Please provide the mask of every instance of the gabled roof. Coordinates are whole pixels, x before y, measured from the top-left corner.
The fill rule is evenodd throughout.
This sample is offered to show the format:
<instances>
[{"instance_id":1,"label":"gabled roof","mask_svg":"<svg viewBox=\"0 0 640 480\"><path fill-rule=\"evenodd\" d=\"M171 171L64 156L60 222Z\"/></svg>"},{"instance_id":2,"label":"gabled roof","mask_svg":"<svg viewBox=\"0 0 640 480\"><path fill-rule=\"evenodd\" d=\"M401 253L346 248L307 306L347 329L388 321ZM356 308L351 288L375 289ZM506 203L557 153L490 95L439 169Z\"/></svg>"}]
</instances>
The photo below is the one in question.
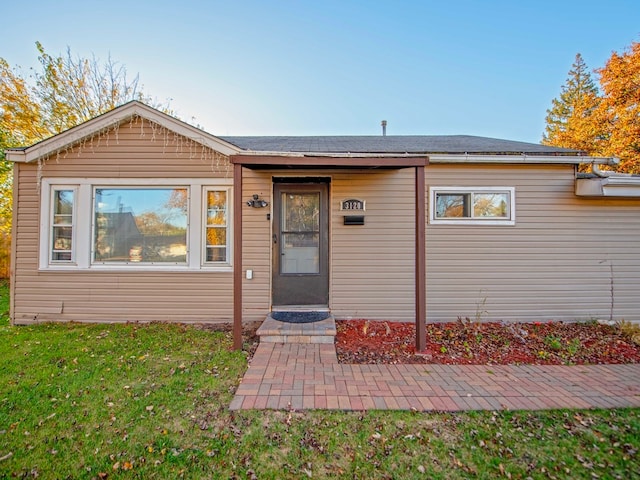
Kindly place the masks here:
<instances>
[{"instance_id":1,"label":"gabled roof","mask_svg":"<svg viewBox=\"0 0 640 480\"><path fill-rule=\"evenodd\" d=\"M386 136L225 136L220 138L244 150L258 152L307 153L337 154L352 153L389 154L469 154L544 155L579 155L579 151L530 143L464 135L449 135L443 136L427 135Z\"/></svg>"},{"instance_id":2,"label":"gabled roof","mask_svg":"<svg viewBox=\"0 0 640 480\"><path fill-rule=\"evenodd\" d=\"M240 152L239 148L226 142L215 136L137 101L132 101L52 137L25 148L7 149L7 160L19 162L31 162L45 157L70 147L101 132L126 122L135 117L139 117L153 122L167 129L226 155L232 155Z\"/></svg>"}]
</instances>

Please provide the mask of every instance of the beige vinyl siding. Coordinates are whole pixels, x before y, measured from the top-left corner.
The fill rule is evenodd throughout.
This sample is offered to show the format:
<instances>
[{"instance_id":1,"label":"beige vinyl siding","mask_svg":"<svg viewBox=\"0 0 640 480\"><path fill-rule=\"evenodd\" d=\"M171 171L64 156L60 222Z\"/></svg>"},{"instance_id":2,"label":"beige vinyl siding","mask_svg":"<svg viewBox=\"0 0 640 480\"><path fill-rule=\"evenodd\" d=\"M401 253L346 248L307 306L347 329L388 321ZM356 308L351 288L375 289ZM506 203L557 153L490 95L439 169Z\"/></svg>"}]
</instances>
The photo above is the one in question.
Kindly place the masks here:
<instances>
[{"instance_id":1,"label":"beige vinyl siding","mask_svg":"<svg viewBox=\"0 0 640 480\"><path fill-rule=\"evenodd\" d=\"M382 171L361 171L354 174L338 173L334 176L332 184L332 201L331 286L330 295L332 311L337 318L360 318L399 321L410 321L415 319L414 265L415 253L415 175L413 169ZM343 220L344 213L339 210L341 200L356 198L366 200L365 226L344 226Z\"/></svg>"},{"instance_id":2,"label":"beige vinyl siding","mask_svg":"<svg viewBox=\"0 0 640 480\"><path fill-rule=\"evenodd\" d=\"M466 317L497 321L536 320L575 320L610 319L613 298L613 318L640 321L640 241L640 201L634 200L591 198L579 198L574 195L574 170L568 166L458 166L431 165L426 170L426 186L498 186L515 187L516 226L446 225L427 225L427 313L429 321L448 321Z\"/></svg>"},{"instance_id":3,"label":"beige vinyl siding","mask_svg":"<svg viewBox=\"0 0 640 480\"><path fill-rule=\"evenodd\" d=\"M427 321L449 321L461 317L486 320L583 320L610 317L613 302L613 318L640 321L640 200L575 197L572 166L500 165L433 165L425 168L426 187L515 187L516 226L458 225L426 225ZM160 321L201 322L232 321L233 311L233 280L231 271L148 271L95 269L60 271L38 270L41 191L39 186L43 178L166 179L205 179L215 186L217 179L232 179L232 168L225 156L139 118L41 162L17 165L15 179L18 195L15 200L12 318L17 324L44 321ZM262 320L271 307L272 222L266 217L273 209L273 176L311 176L330 177L329 307L337 318L362 318L414 322L415 198L414 169L251 170L243 168L243 266L243 315L245 321ZM366 200L365 226L344 226L340 202L351 197ZM250 208L244 202L256 193L271 204L266 208ZM246 279L246 269L253 270L253 279Z\"/></svg>"},{"instance_id":4,"label":"beige vinyl siding","mask_svg":"<svg viewBox=\"0 0 640 480\"><path fill-rule=\"evenodd\" d=\"M17 323L29 323L43 321L140 321L211 322L232 320L233 304L232 273L216 271L122 271L89 270L81 271L38 271L40 200L39 178L69 178L80 177L103 178L175 178L178 184L180 178L207 178L215 185L216 179L232 177L232 170L226 157L146 121L138 119L93 138L69 150L46 159L40 163L20 164L16 178L19 195L16 200L15 225L16 252L15 257L12 319Z\"/></svg>"},{"instance_id":5,"label":"beige vinyl siding","mask_svg":"<svg viewBox=\"0 0 640 480\"><path fill-rule=\"evenodd\" d=\"M262 321L270 311L271 301L271 221L267 219L267 214L272 215L272 193L271 172L255 171L243 168L242 216L243 220L243 321ZM259 194L261 198L268 202L269 206L265 208L255 208L247 206L245 201L251 199L253 194ZM246 269L251 269L254 277L250 280L246 279Z\"/></svg>"},{"instance_id":6,"label":"beige vinyl siding","mask_svg":"<svg viewBox=\"0 0 640 480\"><path fill-rule=\"evenodd\" d=\"M63 151L43 161L42 176L54 177L145 178L188 178L193 177L232 178L232 167L225 156L161 127L155 126L148 121L138 118L80 144L68 151Z\"/></svg>"},{"instance_id":7,"label":"beige vinyl siding","mask_svg":"<svg viewBox=\"0 0 640 480\"><path fill-rule=\"evenodd\" d=\"M336 318L359 318L414 321L414 198L414 170L337 170L271 171L243 169L243 199L250 199L255 192L270 203L270 208L259 209L243 206L243 273L252 268L254 276L252 280L243 279L243 317L246 321L263 319L271 304L271 222L265 218L272 208L272 178L276 176L303 176L330 177L330 279L329 306ZM340 201L351 198L366 200L365 226L344 226L343 221L344 212L340 211Z\"/></svg>"}]
</instances>

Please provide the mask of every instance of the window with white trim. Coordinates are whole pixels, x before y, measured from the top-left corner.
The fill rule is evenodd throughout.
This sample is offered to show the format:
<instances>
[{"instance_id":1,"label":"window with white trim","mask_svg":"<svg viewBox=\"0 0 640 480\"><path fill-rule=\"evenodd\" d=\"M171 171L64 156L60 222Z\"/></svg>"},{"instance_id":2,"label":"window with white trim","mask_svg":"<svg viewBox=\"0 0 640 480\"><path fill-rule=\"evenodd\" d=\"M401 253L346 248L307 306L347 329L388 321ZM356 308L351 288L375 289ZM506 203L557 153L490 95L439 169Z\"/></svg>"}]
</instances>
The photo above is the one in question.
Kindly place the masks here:
<instances>
[{"instance_id":1,"label":"window with white trim","mask_svg":"<svg viewBox=\"0 0 640 480\"><path fill-rule=\"evenodd\" d=\"M132 187L95 187L94 192L93 215L94 220L93 233L92 257L94 263L187 264L188 199L188 189L183 187L150 187L146 188Z\"/></svg>"},{"instance_id":2,"label":"window with white trim","mask_svg":"<svg viewBox=\"0 0 640 480\"><path fill-rule=\"evenodd\" d=\"M74 252L73 248L74 238L74 219L75 203L74 205L75 191L73 188L56 188L52 189L50 226L51 224L50 245L50 261L53 263L66 263L73 262L74 258Z\"/></svg>"},{"instance_id":3,"label":"window with white trim","mask_svg":"<svg viewBox=\"0 0 640 480\"><path fill-rule=\"evenodd\" d=\"M39 263L41 269L47 269L208 270L230 270L232 257L231 206L229 202L233 179L217 179L216 184L207 184L207 179L89 179L46 179L42 179L41 224L44 233L40 246Z\"/></svg>"},{"instance_id":4,"label":"window with white trim","mask_svg":"<svg viewBox=\"0 0 640 480\"><path fill-rule=\"evenodd\" d=\"M228 206L227 202L228 196L226 190L211 190L207 189L205 192L206 201L205 236L205 262L210 263L226 262L228 257L228 247L229 243L228 232Z\"/></svg>"},{"instance_id":5,"label":"window with white trim","mask_svg":"<svg viewBox=\"0 0 640 480\"><path fill-rule=\"evenodd\" d=\"M430 224L452 224L503 225L515 225L515 189L511 187L430 187Z\"/></svg>"}]
</instances>

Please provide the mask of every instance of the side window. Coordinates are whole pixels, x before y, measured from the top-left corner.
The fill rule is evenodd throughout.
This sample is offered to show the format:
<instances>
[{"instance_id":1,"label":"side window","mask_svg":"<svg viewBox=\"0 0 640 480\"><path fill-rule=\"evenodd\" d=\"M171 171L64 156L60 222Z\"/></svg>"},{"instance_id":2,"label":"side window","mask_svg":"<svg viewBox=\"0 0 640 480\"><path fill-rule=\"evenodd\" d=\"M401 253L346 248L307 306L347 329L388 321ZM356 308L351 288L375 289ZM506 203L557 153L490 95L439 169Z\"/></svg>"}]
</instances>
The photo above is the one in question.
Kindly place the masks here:
<instances>
[{"instance_id":1,"label":"side window","mask_svg":"<svg viewBox=\"0 0 640 480\"><path fill-rule=\"evenodd\" d=\"M74 216L75 204L75 190L71 189L52 189L51 230L50 261L53 263L66 263L73 262L74 258L74 232L75 220Z\"/></svg>"},{"instance_id":2,"label":"side window","mask_svg":"<svg viewBox=\"0 0 640 480\"><path fill-rule=\"evenodd\" d=\"M430 216L430 222L434 224L458 224L515 225L515 189L511 187L431 187Z\"/></svg>"},{"instance_id":3,"label":"side window","mask_svg":"<svg viewBox=\"0 0 640 480\"><path fill-rule=\"evenodd\" d=\"M206 190L206 207L205 230L205 263L220 262L228 262L228 206L227 199L228 195L226 190Z\"/></svg>"}]
</instances>

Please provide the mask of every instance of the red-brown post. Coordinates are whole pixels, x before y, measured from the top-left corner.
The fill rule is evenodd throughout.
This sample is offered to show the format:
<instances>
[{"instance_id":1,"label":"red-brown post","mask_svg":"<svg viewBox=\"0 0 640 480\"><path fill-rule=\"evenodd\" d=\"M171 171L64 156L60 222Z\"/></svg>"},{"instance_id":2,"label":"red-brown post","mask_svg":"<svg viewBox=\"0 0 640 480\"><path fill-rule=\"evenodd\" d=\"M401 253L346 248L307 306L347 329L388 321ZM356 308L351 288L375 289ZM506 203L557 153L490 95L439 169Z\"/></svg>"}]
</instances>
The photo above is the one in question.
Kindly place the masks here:
<instances>
[{"instance_id":1,"label":"red-brown post","mask_svg":"<svg viewBox=\"0 0 640 480\"><path fill-rule=\"evenodd\" d=\"M234 260L233 277L233 348L236 350L242 350L242 283L243 279L242 248L242 208L243 204L242 199L242 166L239 162L234 165L233 213L234 237L234 251L233 256Z\"/></svg>"},{"instance_id":2,"label":"red-brown post","mask_svg":"<svg viewBox=\"0 0 640 480\"><path fill-rule=\"evenodd\" d=\"M416 333L416 352L423 352L426 348L426 235L425 231L426 227L426 217L425 166L419 166L415 168L415 188L416 192L415 225L416 232L415 251L415 290Z\"/></svg>"}]
</instances>

